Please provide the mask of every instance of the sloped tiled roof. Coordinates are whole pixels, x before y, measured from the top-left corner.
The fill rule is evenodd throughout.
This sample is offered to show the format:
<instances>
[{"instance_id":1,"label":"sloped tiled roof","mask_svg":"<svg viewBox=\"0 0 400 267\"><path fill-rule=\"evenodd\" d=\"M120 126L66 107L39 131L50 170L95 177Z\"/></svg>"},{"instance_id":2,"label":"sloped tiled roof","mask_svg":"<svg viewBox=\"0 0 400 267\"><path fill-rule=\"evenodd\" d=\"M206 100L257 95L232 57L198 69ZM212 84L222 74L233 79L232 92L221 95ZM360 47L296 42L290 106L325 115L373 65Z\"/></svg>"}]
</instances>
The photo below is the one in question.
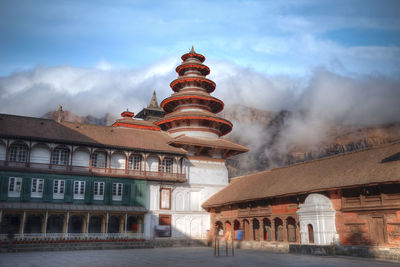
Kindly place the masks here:
<instances>
[{"instance_id":1,"label":"sloped tiled roof","mask_svg":"<svg viewBox=\"0 0 400 267\"><path fill-rule=\"evenodd\" d=\"M213 147L220 149L226 149L238 151L242 152L246 152L250 150L246 147L222 138L216 139L204 139L191 137L182 135L177 137L170 141L170 143L179 144L185 144L198 146Z\"/></svg>"},{"instance_id":2,"label":"sloped tiled roof","mask_svg":"<svg viewBox=\"0 0 400 267\"><path fill-rule=\"evenodd\" d=\"M12 115L0 114L0 137L17 138L32 140L77 144L139 150L171 153L186 154L184 149L174 147L168 144L172 139L166 132L131 128L105 126L65 122L59 123L53 120Z\"/></svg>"},{"instance_id":3,"label":"sloped tiled roof","mask_svg":"<svg viewBox=\"0 0 400 267\"><path fill-rule=\"evenodd\" d=\"M232 179L228 186L214 195L202 204L204 208L214 207L241 202L273 197L320 191L330 189L348 187L379 183L400 182L400 142L396 142L378 147L346 154L342 154L331 157L298 164L286 167L278 168Z\"/></svg>"}]
</instances>

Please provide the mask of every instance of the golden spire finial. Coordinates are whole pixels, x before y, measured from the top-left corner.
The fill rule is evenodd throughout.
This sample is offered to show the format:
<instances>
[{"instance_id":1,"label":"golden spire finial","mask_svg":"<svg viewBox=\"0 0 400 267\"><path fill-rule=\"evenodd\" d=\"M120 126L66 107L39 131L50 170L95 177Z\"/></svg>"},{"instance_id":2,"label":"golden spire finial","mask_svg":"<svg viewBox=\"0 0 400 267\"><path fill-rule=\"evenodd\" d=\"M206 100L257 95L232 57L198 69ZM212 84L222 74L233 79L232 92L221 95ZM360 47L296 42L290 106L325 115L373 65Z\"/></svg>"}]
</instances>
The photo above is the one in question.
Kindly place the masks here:
<instances>
[{"instance_id":1,"label":"golden spire finial","mask_svg":"<svg viewBox=\"0 0 400 267\"><path fill-rule=\"evenodd\" d=\"M193 44L190 52L191 53L195 53Z\"/></svg>"}]
</instances>

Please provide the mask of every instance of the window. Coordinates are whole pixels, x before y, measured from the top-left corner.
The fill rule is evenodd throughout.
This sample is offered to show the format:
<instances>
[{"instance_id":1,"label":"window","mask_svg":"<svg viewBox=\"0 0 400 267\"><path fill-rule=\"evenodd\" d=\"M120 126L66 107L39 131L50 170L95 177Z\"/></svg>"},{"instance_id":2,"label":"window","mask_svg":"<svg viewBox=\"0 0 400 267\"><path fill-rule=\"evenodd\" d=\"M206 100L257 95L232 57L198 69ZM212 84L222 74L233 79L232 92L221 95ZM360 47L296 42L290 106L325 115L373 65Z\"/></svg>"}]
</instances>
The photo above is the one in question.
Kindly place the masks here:
<instances>
[{"instance_id":1,"label":"window","mask_svg":"<svg viewBox=\"0 0 400 267\"><path fill-rule=\"evenodd\" d=\"M171 209L171 188L161 188L160 191L160 209Z\"/></svg>"},{"instance_id":2,"label":"window","mask_svg":"<svg viewBox=\"0 0 400 267\"><path fill-rule=\"evenodd\" d=\"M94 182L94 200L103 200L104 198L104 182Z\"/></svg>"},{"instance_id":3,"label":"window","mask_svg":"<svg viewBox=\"0 0 400 267\"><path fill-rule=\"evenodd\" d=\"M132 155L129 157L128 168L128 169L133 170L140 170L141 156L139 155Z\"/></svg>"},{"instance_id":4,"label":"window","mask_svg":"<svg viewBox=\"0 0 400 267\"><path fill-rule=\"evenodd\" d=\"M92 154L92 167L105 168L106 166L106 153L96 152Z\"/></svg>"},{"instance_id":5,"label":"window","mask_svg":"<svg viewBox=\"0 0 400 267\"><path fill-rule=\"evenodd\" d=\"M57 148L53 151L52 156L52 164L55 165L64 165L64 166L68 165L69 152L67 149L61 148Z\"/></svg>"},{"instance_id":6,"label":"window","mask_svg":"<svg viewBox=\"0 0 400 267\"><path fill-rule=\"evenodd\" d=\"M53 187L53 199L64 199L64 195L65 181L63 180L54 180Z\"/></svg>"},{"instance_id":7,"label":"window","mask_svg":"<svg viewBox=\"0 0 400 267\"><path fill-rule=\"evenodd\" d=\"M122 196L123 184L121 183L113 183L112 194L112 200L115 201L120 201L122 200Z\"/></svg>"},{"instance_id":8,"label":"window","mask_svg":"<svg viewBox=\"0 0 400 267\"><path fill-rule=\"evenodd\" d=\"M74 181L74 199L84 199L85 187L85 182L83 181Z\"/></svg>"},{"instance_id":9,"label":"window","mask_svg":"<svg viewBox=\"0 0 400 267\"><path fill-rule=\"evenodd\" d=\"M9 154L9 158L8 160L12 162L26 162L27 160L27 153L28 149L26 145L22 144L14 144L10 146Z\"/></svg>"},{"instance_id":10,"label":"window","mask_svg":"<svg viewBox=\"0 0 400 267\"><path fill-rule=\"evenodd\" d=\"M163 159L161 169L160 171L162 172L171 173L172 171L172 159L166 158L167 159Z\"/></svg>"},{"instance_id":11,"label":"window","mask_svg":"<svg viewBox=\"0 0 400 267\"><path fill-rule=\"evenodd\" d=\"M11 197L20 197L21 187L22 189L22 178L18 177L10 177L9 180L9 185L8 196Z\"/></svg>"},{"instance_id":12,"label":"window","mask_svg":"<svg viewBox=\"0 0 400 267\"><path fill-rule=\"evenodd\" d=\"M32 177L31 192L31 197L40 198L43 196L43 191L44 181L43 179L33 178Z\"/></svg>"}]
</instances>

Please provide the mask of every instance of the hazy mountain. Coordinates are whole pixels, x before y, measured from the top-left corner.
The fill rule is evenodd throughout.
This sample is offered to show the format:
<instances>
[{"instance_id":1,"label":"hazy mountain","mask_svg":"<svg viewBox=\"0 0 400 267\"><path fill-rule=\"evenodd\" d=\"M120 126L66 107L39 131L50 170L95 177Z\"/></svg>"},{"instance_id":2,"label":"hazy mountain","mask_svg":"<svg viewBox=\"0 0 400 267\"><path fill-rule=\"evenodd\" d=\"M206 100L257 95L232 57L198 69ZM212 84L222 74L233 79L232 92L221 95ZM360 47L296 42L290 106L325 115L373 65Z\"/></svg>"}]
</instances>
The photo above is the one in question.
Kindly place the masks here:
<instances>
[{"instance_id":1,"label":"hazy mountain","mask_svg":"<svg viewBox=\"0 0 400 267\"><path fill-rule=\"evenodd\" d=\"M334 123L326 123L322 132L319 128L319 133L325 133L321 136L311 136L310 140L305 141L301 138L294 138L288 139L287 136L297 136L291 132L290 124L297 120L301 123L302 114L286 111L274 112L257 109L239 105L232 107L227 107L219 115L229 119L234 125L233 131L226 138L249 147L250 151L232 158L227 161L229 176L233 177L272 168L346 152L358 150L394 141L400 139L400 122L382 125L345 125ZM116 118L106 114L100 118L89 115L84 117L77 115L70 111L62 111L62 120L67 121L82 123L105 125L111 125ZM42 117L57 120L59 116L59 111L52 111L47 113ZM311 133L314 129L309 129Z\"/></svg>"}]
</instances>

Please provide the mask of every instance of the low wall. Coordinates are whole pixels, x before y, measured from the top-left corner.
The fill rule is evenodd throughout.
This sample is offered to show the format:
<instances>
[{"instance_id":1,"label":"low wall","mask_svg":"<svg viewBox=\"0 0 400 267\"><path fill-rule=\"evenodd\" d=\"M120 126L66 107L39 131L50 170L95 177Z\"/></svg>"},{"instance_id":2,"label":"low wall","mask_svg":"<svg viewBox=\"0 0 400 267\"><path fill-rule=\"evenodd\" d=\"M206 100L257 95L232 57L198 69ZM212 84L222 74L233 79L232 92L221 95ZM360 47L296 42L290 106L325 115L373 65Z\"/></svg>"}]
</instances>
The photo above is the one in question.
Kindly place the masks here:
<instances>
[{"instance_id":1,"label":"low wall","mask_svg":"<svg viewBox=\"0 0 400 267\"><path fill-rule=\"evenodd\" d=\"M88 250L123 249L150 248L154 248L153 247L152 243L148 241L123 242L114 241L104 242L98 242L79 241L75 242L68 242L46 243L34 243L24 244L20 243L0 244L0 252L17 252L40 251L55 251L78 250Z\"/></svg>"},{"instance_id":2,"label":"low wall","mask_svg":"<svg viewBox=\"0 0 400 267\"><path fill-rule=\"evenodd\" d=\"M150 241L153 247L190 247L207 246L208 244L206 240L204 239L180 239L160 238L156 238Z\"/></svg>"},{"instance_id":3,"label":"low wall","mask_svg":"<svg viewBox=\"0 0 400 267\"><path fill-rule=\"evenodd\" d=\"M335 255L348 256L383 259L386 260L400 261L400 248L396 247L383 247L361 246L350 246L334 245L330 246L295 244L275 242L255 241L235 241L235 247L243 249L257 249L281 253L290 253L305 254L321 256L337 256Z\"/></svg>"}]
</instances>

